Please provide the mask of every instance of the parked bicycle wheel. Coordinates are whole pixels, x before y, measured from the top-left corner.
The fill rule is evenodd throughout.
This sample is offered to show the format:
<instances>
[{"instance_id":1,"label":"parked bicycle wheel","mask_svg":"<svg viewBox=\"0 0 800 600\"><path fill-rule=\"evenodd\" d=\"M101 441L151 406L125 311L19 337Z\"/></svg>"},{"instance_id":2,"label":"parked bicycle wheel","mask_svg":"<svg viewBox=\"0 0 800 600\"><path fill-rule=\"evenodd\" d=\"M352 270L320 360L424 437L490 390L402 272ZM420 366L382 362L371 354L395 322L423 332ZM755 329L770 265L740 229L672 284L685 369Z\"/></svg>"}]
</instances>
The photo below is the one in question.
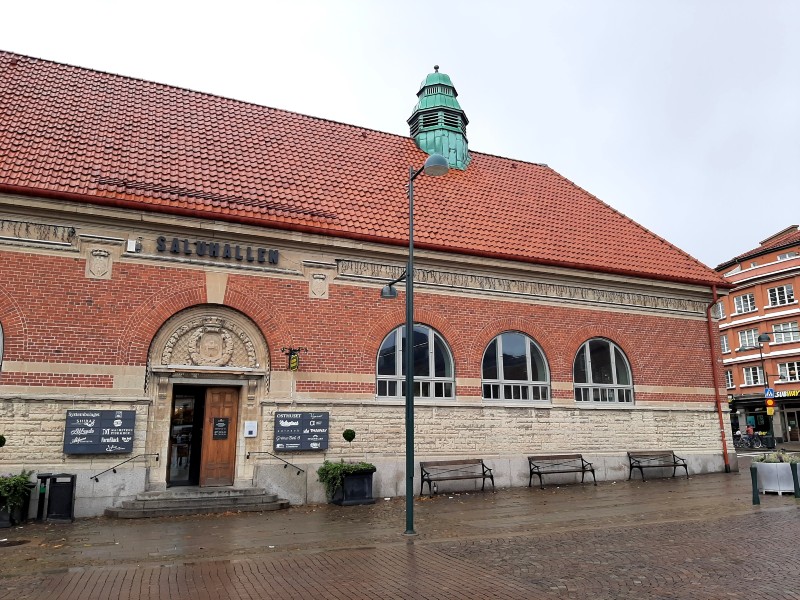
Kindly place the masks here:
<instances>
[{"instance_id":1,"label":"parked bicycle wheel","mask_svg":"<svg viewBox=\"0 0 800 600\"><path fill-rule=\"evenodd\" d=\"M762 446L762 440L757 436L753 438L751 443L753 448L761 448Z\"/></svg>"}]
</instances>

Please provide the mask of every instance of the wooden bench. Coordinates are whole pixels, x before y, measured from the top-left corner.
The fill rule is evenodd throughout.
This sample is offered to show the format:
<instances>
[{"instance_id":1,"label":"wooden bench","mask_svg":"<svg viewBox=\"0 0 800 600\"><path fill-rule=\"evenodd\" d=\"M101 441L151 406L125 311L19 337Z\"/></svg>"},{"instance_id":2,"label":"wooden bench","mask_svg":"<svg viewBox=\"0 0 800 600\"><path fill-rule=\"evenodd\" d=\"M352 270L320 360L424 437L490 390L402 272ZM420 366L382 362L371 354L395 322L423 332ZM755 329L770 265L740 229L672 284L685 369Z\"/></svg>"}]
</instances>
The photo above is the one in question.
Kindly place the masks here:
<instances>
[{"instance_id":1,"label":"wooden bench","mask_svg":"<svg viewBox=\"0 0 800 600\"><path fill-rule=\"evenodd\" d=\"M679 457L671 450L666 450L662 451L627 451L630 466L629 481L635 468L639 470L643 481L645 480L644 473L644 469L655 468L673 468L673 477L675 477L677 468L682 467L686 472L687 479L689 478L688 467L685 459Z\"/></svg>"},{"instance_id":2,"label":"wooden bench","mask_svg":"<svg viewBox=\"0 0 800 600\"><path fill-rule=\"evenodd\" d=\"M432 485L440 481L474 479L482 479L482 490L484 490L486 478L490 479L494 490L494 481L491 468L487 467L481 459L464 459L462 460L449 460L420 462L421 476L420 496L422 496L425 482L429 487L429 495L433 495Z\"/></svg>"},{"instance_id":3,"label":"wooden bench","mask_svg":"<svg viewBox=\"0 0 800 600\"><path fill-rule=\"evenodd\" d=\"M543 479L543 475L547 474L566 473L581 473L581 483L584 483L585 473L591 473L594 481L594 485L597 485L596 481L595 472L592 464L584 459L581 454L557 454L553 455L541 455L527 456L530 468L529 487L532 485L532 477L535 475L539 477L540 483L540 487L544 490Z\"/></svg>"}]
</instances>

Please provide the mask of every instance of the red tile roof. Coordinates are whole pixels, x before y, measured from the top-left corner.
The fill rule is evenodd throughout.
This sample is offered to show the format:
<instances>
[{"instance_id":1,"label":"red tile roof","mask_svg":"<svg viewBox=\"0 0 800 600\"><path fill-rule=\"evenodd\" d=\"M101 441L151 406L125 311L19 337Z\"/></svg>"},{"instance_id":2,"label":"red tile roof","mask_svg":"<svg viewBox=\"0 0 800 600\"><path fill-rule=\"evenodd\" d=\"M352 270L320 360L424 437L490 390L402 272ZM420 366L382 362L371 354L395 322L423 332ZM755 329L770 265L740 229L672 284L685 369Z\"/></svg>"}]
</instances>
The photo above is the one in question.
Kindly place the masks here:
<instances>
[{"instance_id":1,"label":"red tile roof","mask_svg":"<svg viewBox=\"0 0 800 600\"><path fill-rule=\"evenodd\" d=\"M723 270L739 262L773 252L779 249L789 248L793 246L800 246L800 226L796 225L792 225L762 241L758 247L737 256L723 263L716 267L717 270Z\"/></svg>"},{"instance_id":2,"label":"red tile roof","mask_svg":"<svg viewBox=\"0 0 800 600\"><path fill-rule=\"evenodd\" d=\"M405 191L409 165L420 166L426 157L409 138L126 77L0 52L0 191L31 194L217 219L399 245L407 244L408 230ZM422 176L415 181L415 243L422 248L692 283L727 285L717 273L589 194L548 167L474 152L470 168L435 179Z\"/></svg>"}]
</instances>

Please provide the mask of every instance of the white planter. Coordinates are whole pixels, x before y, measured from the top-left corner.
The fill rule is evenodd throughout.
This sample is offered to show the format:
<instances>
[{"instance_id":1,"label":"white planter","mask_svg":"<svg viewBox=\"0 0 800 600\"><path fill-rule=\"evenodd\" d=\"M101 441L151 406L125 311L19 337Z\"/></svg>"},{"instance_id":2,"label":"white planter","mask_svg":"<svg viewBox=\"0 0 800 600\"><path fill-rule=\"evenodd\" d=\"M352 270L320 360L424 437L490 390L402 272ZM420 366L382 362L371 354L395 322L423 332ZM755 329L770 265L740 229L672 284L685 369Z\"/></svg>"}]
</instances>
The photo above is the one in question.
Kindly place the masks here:
<instances>
[{"instance_id":1,"label":"white planter","mask_svg":"<svg viewBox=\"0 0 800 600\"><path fill-rule=\"evenodd\" d=\"M794 493L794 487L790 464L788 463L768 463L756 462L758 489L760 493L771 492L777 492L780 496L783 492Z\"/></svg>"}]
</instances>

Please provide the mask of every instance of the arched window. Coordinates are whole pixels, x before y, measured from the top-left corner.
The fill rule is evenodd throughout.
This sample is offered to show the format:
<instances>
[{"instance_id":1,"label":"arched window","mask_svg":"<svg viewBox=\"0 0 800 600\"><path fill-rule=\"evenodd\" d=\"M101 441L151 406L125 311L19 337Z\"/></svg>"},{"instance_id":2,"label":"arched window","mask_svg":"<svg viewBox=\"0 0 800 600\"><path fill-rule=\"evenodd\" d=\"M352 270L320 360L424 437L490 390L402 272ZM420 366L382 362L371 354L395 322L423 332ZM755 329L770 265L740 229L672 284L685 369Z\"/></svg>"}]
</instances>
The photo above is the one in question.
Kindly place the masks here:
<instances>
[{"instance_id":1,"label":"arched window","mask_svg":"<svg viewBox=\"0 0 800 600\"><path fill-rule=\"evenodd\" d=\"M505 332L492 340L485 350L482 363L482 378L483 398L497 400L548 401L550 397L549 387L550 383L549 373L542 350L530 337L518 332Z\"/></svg>"},{"instance_id":2,"label":"arched window","mask_svg":"<svg viewBox=\"0 0 800 600\"><path fill-rule=\"evenodd\" d=\"M455 392L454 366L451 352L444 340L438 333L425 325L415 324L413 335L414 388L414 396L422 398L454 398ZM401 326L391 332L384 340L379 350L377 364L377 393L379 397L405 397L405 364L403 351L405 339L405 326Z\"/></svg>"},{"instance_id":3,"label":"arched window","mask_svg":"<svg viewBox=\"0 0 800 600\"><path fill-rule=\"evenodd\" d=\"M595 338L584 343L577 353L574 364L573 374L576 402L583 403L633 403L633 389L630 366L624 353L617 345L607 339Z\"/></svg>"}]
</instances>

